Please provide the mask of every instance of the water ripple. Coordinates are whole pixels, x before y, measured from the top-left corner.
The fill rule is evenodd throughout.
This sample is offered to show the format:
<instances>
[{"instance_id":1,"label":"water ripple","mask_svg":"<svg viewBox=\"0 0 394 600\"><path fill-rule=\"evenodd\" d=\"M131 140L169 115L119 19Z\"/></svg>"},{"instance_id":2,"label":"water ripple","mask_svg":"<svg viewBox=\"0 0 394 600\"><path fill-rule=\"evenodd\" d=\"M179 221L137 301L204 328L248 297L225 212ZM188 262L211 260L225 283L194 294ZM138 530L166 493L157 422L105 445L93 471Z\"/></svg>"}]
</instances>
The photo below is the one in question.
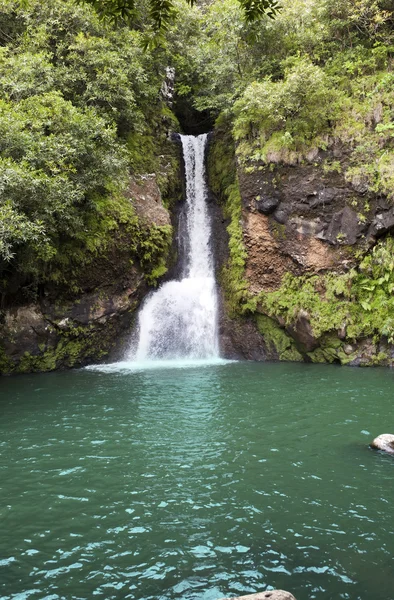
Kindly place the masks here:
<instances>
[{"instance_id":1,"label":"water ripple","mask_svg":"<svg viewBox=\"0 0 394 600\"><path fill-rule=\"evenodd\" d=\"M2 380L1 384L0 504L0 595L3 599L72 599L216 600L221 597L277 587L291 589L296 597L317 599L390 600L394 586L394 524L391 491L394 460L369 451L367 435L383 432L392 409L392 373L388 371L361 371L300 365L260 365L235 363L194 368L143 370L134 372L86 371ZM371 399L379 391L379 401L371 409Z\"/></svg>"}]
</instances>

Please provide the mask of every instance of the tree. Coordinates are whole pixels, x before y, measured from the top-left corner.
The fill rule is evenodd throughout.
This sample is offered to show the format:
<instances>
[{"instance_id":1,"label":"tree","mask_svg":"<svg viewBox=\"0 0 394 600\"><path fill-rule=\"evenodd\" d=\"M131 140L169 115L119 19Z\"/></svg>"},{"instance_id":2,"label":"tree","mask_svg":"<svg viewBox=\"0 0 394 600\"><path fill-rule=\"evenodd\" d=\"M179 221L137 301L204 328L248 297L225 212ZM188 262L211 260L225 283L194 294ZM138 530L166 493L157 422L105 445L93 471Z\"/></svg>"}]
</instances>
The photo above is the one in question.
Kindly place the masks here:
<instances>
[{"instance_id":1,"label":"tree","mask_svg":"<svg viewBox=\"0 0 394 600\"><path fill-rule=\"evenodd\" d=\"M138 14L138 10L140 7L138 0L82 0L92 5L99 13L108 17L115 21L121 19L132 23ZM273 18L281 8L278 0L238 0L244 11L246 22L252 22L266 15ZM153 23L153 29L156 32L166 29L174 12L174 4L173 0L148 0L147 5L148 13ZM185 0L190 5L194 5L197 0Z\"/></svg>"}]
</instances>

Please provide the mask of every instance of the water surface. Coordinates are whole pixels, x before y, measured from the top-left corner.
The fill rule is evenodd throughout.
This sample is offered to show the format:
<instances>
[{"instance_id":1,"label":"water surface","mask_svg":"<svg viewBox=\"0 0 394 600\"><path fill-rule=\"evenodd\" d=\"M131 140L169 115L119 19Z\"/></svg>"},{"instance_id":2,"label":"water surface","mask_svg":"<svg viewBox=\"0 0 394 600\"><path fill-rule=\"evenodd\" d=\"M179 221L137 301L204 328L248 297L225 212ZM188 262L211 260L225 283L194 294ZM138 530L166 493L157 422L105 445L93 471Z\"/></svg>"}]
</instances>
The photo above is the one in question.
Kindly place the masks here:
<instances>
[{"instance_id":1,"label":"water surface","mask_svg":"<svg viewBox=\"0 0 394 600\"><path fill-rule=\"evenodd\" d=\"M79 371L0 379L0 599L79 599L212 600L276 587L291 590L298 599L392 600L394 596L394 514L393 501L394 459L368 449L368 443L377 433L394 432L392 370L358 370L325 366L278 364L232 363L180 368L132 371Z\"/></svg>"}]
</instances>

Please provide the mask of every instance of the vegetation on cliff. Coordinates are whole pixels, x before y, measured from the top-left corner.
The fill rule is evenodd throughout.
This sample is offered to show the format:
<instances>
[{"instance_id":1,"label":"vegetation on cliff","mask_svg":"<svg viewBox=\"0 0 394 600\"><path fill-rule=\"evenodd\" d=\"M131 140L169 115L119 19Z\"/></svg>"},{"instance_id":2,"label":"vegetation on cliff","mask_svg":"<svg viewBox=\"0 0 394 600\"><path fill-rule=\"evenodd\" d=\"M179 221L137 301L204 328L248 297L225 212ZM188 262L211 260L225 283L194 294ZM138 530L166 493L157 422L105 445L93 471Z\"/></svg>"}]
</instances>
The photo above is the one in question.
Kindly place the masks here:
<instances>
[{"instance_id":1,"label":"vegetation on cliff","mask_svg":"<svg viewBox=\"0 0 394 600\"><path fill-rule=\"evenodd\" d=\"M272 22L267 20L257 26L243 23L235 3L229 0L221 14L216 2L207 11L198 38L199 50L207 57L212 29L217 43L222 44L223 50L189 85L189 92L195 96L195 105L220 115L220 125L211 158L226 167L224 156L229 153L229 136L232 135L239 173L262 173L274 190L285 165L312 166L321 169L322 178L331 172L339 174L355 193L348 198L349 206L356 211L361 230L371 213L370 198L384 200L387 211L393 199L394 155L392 114L394 101L393 95L394 37L393 33L394 13L391 2L379 1L294 0L284 4L281 14ZM223 282L227 291L228 306L233 314L264 314L274 318L287 330L295 327L300 313L308 316L312 333L320 344L320 349L310 354L312 360L350 362L358 353L346 355L342 347L367 338L377 345L381 339L393 344L392 265L393 240L388 236L377 242L371 235L367 243L361 238L357 248L346 247L351 268L300 276L288 271L277 290L252 294L245 276L246 252L242 236L243 227L240 210L242 203L239 193L237 208L227 182L219 188L228 210L234 216L228 229L232 251ZM385 364L389 355L379 351L373 361ZM346 236L339 233L335 243L346 244ZM285 227L278 222L271 227L281 228L280 235L285 235ZM226 48L224 40L231 30L231 41ZM215 93L218 80L222 94ZM234 248L239 267L235 268ZM337 332L341 332L344 342L338 339ZM391 228L388 222L382 233ZM335 148L341 150L335 159Z\"/></svg>"},{"instance_id":2,"label":"vegetation on cliff","mask_svg":"<svg viewBox=\"0 0 394 600\"><path fill-rule=\"evenodd\" d=\"M160 100L163 66L141 47L141 34L126 27L115 29L101 21L91 8L60 0L44 4L35 0L20 3L16 0L2 0L0 7L0 268L0 290L3 306L18 297L18 301L32 300L46 283L56 286L56 294L76 292L80 289L84 271L96 258L112 251L116 243L128 246L128 261L138 261L152 284L164 271L165 258L171 244L171 231L166 227L150 227L140 222L125 194L130 176L155 170L164 193L171 197L177 172L176 156L166 143L166 129L176 121Z\"/></svg>"}]
</instances>

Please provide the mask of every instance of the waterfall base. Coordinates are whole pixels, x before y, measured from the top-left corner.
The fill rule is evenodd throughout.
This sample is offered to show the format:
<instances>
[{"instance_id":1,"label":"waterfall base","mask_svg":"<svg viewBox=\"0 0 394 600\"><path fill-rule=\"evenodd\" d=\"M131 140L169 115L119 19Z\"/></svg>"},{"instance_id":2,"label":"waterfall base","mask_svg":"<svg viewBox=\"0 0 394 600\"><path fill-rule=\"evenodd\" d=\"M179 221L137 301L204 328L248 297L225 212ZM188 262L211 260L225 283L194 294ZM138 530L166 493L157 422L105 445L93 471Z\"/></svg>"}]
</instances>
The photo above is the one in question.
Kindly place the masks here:
<instances>
[{"instance_id":1,"label":"waterfall base","mask_svg":"<svg viewBox=\"0 0 394 600\"><path fill-rule=\"evenodd\" d=\"M95 365L86 367L87 370L109 373L119 373L136 372L151 371L165 369L190 369L225 365L234 363L238 361L229 360L218 358L212 358L210 359L189 359L167 360L151 360L139 361L133 360L107 364Z\"/></svg>"}]
</instances>

